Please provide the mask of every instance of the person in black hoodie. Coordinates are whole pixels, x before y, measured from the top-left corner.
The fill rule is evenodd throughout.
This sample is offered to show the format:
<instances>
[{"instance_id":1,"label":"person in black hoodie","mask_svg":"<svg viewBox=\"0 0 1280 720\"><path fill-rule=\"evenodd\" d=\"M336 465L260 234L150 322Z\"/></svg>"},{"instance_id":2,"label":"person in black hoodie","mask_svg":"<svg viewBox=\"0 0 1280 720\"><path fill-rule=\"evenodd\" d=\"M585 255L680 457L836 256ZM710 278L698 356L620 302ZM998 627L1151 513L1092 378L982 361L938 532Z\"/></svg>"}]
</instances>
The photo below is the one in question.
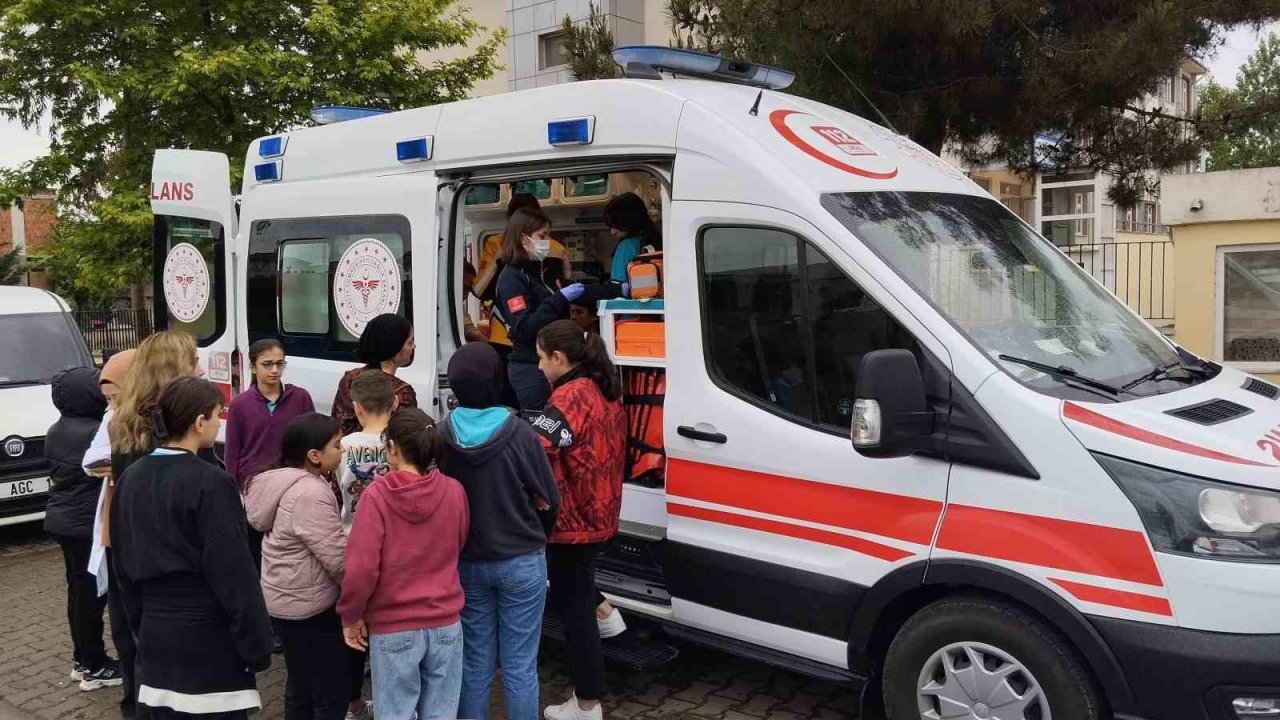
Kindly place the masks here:
<instances>
[{"instance_id":1,"label":"person in black hoodie","mask_svg":"<svg viewBox=\"0 0 1280 720\"><path fill-rule=\"evenodd\" d=\"M103 480L86 474L80 464L99 427L108 403L100 388L98 371L90 366L67 370L55 377L52 384L52 399L61 416L48 430L45 441L45 457L49 461L51 485L43 529L55 536L62 549L67 585L67 614L73 648L72 680L80 681L82 690L90 690L121 685L123 681L118 662L107 655L103 637L106 596L98 596L96 578L88 571L95 515Z\"/></svg>"},{"instance_id":2,"label":"person in black hoodie","mask_svg":"<svg viewBox=\"0 0 1280 720\"><path fill-rule=\"evenodd\" d=\"M471 343L454 353L448 365L448 379L459 405L441 425L446 447L440 470L460 482L467 494L471 517L468 539L460 557L459 572L466 600L461 616L464 636L464 673L458 717L488 719L490 691L496 663L500 657L508 715L513 720L536 720L539 716L538 652L547 581L545 545L559 512L559 495L551 468L532 425L501 404L502 365L496 350L484 343Z\"/></svg>"}]
</instances>

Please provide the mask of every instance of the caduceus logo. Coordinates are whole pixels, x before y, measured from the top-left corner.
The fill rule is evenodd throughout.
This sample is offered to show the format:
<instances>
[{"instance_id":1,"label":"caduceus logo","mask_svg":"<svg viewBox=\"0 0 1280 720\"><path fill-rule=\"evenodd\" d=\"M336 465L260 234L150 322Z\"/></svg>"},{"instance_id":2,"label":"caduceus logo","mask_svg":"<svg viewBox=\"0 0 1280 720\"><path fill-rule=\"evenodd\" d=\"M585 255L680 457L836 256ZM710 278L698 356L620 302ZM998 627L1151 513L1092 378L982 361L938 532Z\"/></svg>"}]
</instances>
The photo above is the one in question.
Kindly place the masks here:
<instances>
[{"instance_id":1,"label":"caduceus logo","mask_svg":"<svg viewBox=\"0 0 1280 720\"><path fill-rule=\"evenodd\" d=\"M180 275L175 277L175 281L182 287L184 295L189 294L191 285L194 280L194 275Z\"/></svg>"},{"instance_id":2,"label":"caduceus logo","mask_svg":"<svg viewBox=\"0 0 1280 720\"><path fill-rule=\"evenodd\" d=\"M364 278L351 281L352 286L359 292L362 298L363 304L367 309L370 295L373 290L377 289L380 284L380 280L368 278Z\"/></svg>"},{"instance_id":3,"label":"caduceus logo","mask_svg":"<svg viewBox=\"0 0 1280 720\"><path fill-rule=\"evenodd\" d=\"M387 245L375 238L363 238L350 245L342 254L334 270L333 299L339 320L348 332L358 337L368 322L379 314L398 312L401 298L401 269L396 257Z\"/></svg>"}]
</instances>

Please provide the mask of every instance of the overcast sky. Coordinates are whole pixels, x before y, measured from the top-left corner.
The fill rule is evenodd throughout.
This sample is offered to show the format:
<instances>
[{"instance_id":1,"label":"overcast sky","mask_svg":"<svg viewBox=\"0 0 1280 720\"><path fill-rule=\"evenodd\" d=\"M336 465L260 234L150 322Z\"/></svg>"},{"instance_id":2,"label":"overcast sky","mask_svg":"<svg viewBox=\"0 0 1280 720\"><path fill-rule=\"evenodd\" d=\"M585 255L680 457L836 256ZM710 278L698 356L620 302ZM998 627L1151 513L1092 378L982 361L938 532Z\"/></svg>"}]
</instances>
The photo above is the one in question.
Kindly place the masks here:
<instances>
[{"instance_id":1,"label":"overcast sky","mask_svg":"<svg viewBox=\"0 0 1280 720\"><path fill-rule=\"evenodd\" d=\"M1215 80L1221 84L1233 85L1238 69L1258 45L1259 34L1248 28L1233 31L1227 34L1224 44L1213 57L1202 59ZM37 157L47 149L47 126L28 130L15 123L0 120L0 167L9 167ZM1280 23L1275 23L1263 29L1262 34L1270 31L1280 33Z\"/></svg>"}]
</instances>

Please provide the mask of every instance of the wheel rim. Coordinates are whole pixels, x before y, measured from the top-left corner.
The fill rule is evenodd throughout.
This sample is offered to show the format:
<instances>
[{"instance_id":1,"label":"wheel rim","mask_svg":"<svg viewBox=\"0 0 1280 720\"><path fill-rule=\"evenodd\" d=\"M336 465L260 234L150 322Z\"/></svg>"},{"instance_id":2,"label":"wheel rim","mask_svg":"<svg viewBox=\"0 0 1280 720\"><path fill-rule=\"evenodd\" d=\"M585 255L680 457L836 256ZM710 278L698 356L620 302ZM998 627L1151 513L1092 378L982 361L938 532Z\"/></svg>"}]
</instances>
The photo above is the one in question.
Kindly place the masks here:
<instances>
[{"instance_id":1,"label":"wheel rim","mask_svg":"<svg viewBox=\"0 0 1280 720\"><path fill-rule=\"evenodd\" d=\"M962 642L949 645L935 652L923 666L917 682L918 706L921 718L927 720L1051 720L1051 713L1040 684L1028 669L1011 655L993 646L975 642Z\"/></svg>"}]
</instances>

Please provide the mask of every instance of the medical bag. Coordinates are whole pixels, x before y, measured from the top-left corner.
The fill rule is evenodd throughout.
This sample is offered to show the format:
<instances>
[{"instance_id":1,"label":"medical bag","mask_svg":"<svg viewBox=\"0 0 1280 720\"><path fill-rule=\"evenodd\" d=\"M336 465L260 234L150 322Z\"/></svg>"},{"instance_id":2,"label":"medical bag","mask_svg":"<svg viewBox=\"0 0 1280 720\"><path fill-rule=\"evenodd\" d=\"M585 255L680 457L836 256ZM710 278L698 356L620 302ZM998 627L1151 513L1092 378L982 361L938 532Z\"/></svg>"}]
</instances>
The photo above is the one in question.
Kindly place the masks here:
<instances>
[{"instance_id":1,"label":"medical bag","mask_svg":"<svg viewBox=\"0 0 1280 720\"><path fill-rule=\"evenodd\" d=\"M640 300L663 297L663 264L662 251L638 255L627 265L627 276L630 287L630 298Z\"/></svg>"}]
</instances>

